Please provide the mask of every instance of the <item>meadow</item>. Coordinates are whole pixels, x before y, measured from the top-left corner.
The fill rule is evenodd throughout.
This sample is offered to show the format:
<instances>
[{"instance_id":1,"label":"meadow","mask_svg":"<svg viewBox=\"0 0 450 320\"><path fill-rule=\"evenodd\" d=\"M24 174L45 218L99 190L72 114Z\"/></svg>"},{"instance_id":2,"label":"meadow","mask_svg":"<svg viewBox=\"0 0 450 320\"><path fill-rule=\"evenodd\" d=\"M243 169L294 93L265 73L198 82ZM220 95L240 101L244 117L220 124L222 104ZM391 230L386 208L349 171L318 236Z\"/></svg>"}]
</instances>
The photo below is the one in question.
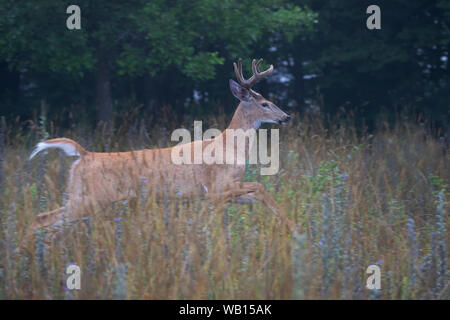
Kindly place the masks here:
<instances>
[{"instance_id":1,"label":"meadow","mask_svg":"<svg viewBox=\"0 0 450 320\"><path fill-rule=\"evenodd\" d=\"M256 166L248 166L245 180L262 182L297 229L294 233L278 223L271 211L259 204L233 204L217 207L206 201L154 201L144 189L138 198L112 204L110 208L77 222L63 221L63 225L37 231L30 253L17 250L26 229L38 213L57 208L65 201L65 187L72 158L63 156L59 150L48 150L29 162L28 157L36 143L44 139L64 136L76 140L89 151L124 151L170 145L170 131L180 126L192 126L193 118L179 119L170 113L150 122L139 117L138 113L129 113L113 130L99 126L94 129L74 124L64 131L43 117L34 121L0 122L0 299L450 299L448 260L450 163L447 142L424 121L400 114L392 122L379 117L375 130L367 131L350 116L340 121L316 115L296 114L288 125L280 128L280 172L273 176L260 176ZM79 265L82 273L80 291L66 288L66 267L71 264ZM381 272L381 290L366 289L368 265L379 265ZM206 120L204 126L224 129L229 118L222 113Z\"/></svg>"}]
</instances>

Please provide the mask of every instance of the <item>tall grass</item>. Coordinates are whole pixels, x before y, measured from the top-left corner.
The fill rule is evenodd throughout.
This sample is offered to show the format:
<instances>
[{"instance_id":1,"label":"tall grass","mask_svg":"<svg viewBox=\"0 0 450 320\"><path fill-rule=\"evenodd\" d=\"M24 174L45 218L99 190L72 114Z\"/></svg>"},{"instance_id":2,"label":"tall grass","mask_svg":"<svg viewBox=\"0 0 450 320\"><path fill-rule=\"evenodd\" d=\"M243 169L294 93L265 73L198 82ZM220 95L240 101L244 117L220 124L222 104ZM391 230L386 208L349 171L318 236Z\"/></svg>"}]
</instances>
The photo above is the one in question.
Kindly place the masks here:
<instances>
[{"instance_id":1,"label":"tall grass","mask_svg":"<svg viewBox=\"0 0 450 320\"><path fill-rule=\"evenodd\" d=\"M16 250L25 230L39 212L57 208L65 202L64 187L72 159L63 157L53 150L31 162L26 161L34 144L45 137L67 136L74 139L91 151L122 151L166 145L172 129L181 125L192 126L191 119L166 121L154 126L137 117L126 118L115 130L100 126L93 130L78 126L64 132L45 120L45 113L38 124L28 122L28 128L22 129L23 123L0 124L0 295L2 299L285 299L449 299L448 250L449 153L443 141L433 138L425 128L404 118L390 126L381 120L373 133L357 132L351 121L341 124L318 117L297 115L292 123L280 130L281 152L281 170L276 176L259 176L255 167L248 167L245 179L263 182L298 230L291 234L263 205L231 205L216 208L206 201L154 201L144 187L139 198L113 203L109 209L77 222L65 218L62 226L40 230L36 235L32 255ZM81 267L81 290L67 290L65 269L71 262ZM381 268L381 290L375 291L366 288L366 268L373 263ZM225 128L226 116L207 120L210 127Z\"/></svg>"}]
</instances>

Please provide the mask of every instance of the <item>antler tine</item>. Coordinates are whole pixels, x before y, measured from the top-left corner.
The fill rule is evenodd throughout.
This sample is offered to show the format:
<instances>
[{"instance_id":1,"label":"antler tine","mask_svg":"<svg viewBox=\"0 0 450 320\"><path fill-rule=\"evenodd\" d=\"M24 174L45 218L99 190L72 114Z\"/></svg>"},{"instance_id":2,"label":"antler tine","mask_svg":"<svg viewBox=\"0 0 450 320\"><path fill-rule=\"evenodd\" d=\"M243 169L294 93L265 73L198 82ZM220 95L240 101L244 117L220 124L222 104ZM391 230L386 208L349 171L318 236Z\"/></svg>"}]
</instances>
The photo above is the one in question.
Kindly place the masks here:
<instances>
[{"instance_id":1,"label":"antler tine","mask_svg":"<svg viewBox=\"0 0 450 320\"><path fill-rule=\"evenodd\" d=\"M237 66L236 63L233 63L235 71L236 76L241 85L250 89L253 84L254 78L254 76L253 76L247 80L244 78L242 68L242 60L243 59L239 58Z\"/></svg>"},{"instance_id":2,"label":"antler tine","mask_svg":"<svg viewBox=\"0 0 450 320\"><path fill-rule=\"evenodd\" d=\"M270 65L268 69L262 72L259 71L259 67L263 61L262 57L261 59L259 59L255 66L254 71L253 71L255 75L258 80L265 77L270 74L273 70L273 65Z\"/></svg>"},{"instance_id":3,"label":"antler tine","mask_svg":"<svg viewBox=\"0 0 450 320\"><path fill-rule=\"evenodd\" d=\"M242 59L238 59L238 64L234 63L233 63L237 79L241 84L243 86L249 89L253 86L256 82L265 77L273 71L273 65L269 65L271 66L266 70L262 72L259 71L259 67L263 61L263 59L262 58L257 61L254 58L252 61L252 69L253 73L252 77L246 80L243 76L242 67Z\"/></svg>"},{"instance_id":4,"label":"antler tine","mask_svg":"<svg viewBox=\"0 0 450 320\"><path fill-rule=\"evenodd\" d=\"M233 62L233 64L237 80L242 84L243 79L242 74L242 61L239 57L238 64L237 66L235 62Z\"/></svg>"},{"instance_id":5,"label":"antler tine","mask_svg":"<svg viewBox=\"0 0 450 320\"><path fill-rule=\"evenodd\" d=\"M252 64L252 70L254 75L257 75L259 72L259 67L263 60L261 57L257 62L255 61L257 60L253 59Z\"/></svg>"}]
</instances>

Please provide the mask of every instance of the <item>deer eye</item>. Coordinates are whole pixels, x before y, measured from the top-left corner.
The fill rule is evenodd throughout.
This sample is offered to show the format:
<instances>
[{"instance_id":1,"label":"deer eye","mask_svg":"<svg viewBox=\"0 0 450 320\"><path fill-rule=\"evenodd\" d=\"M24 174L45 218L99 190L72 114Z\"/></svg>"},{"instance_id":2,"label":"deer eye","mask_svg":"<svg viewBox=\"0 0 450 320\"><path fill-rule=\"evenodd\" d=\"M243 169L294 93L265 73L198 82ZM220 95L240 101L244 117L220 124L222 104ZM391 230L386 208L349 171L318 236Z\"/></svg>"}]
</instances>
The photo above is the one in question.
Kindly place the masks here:
<instances>
[{"instance_id":1,"label":"deer eye","mask_svg":"<svg viewBox=\"0 0 450 320\"><path fill-rule=\"evenodd\" d=\"M269 106L268 103L264 102L263 104L262 102L262 106L266 108L270 107Z\"/></svg>"}]
</instances>

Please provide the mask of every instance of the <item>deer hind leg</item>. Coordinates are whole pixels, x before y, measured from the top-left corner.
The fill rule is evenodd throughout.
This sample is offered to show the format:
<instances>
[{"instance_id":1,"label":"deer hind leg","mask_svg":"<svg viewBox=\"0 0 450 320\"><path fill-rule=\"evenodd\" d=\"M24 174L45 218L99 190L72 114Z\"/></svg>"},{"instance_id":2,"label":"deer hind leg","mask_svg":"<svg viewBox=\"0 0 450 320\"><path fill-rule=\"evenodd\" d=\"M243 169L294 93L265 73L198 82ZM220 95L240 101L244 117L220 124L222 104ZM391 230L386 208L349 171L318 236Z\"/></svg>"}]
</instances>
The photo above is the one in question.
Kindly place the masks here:
<instances>
[{"instance_id":1,"label":"deer hind leg","mask_svg":"<svg viewBox=\"0 0 450 320\"><path fill-rule=\"evenodd\" d=\"M50 211L42 213L37 215L35 222L33 223L31 227L32 229L36 229L53 225L62 220L64 212L65 212L66 208L64 207L60 207L60 208Z\"/></svg>"},{"instance_id":2,"label":"deer hind leg","mask_svg":"<svg viewBox=\"0 0 450 320\"><path fill-rule=\"evenodd\" d=\"M60 208L50 211L39 214L36 219L31 226L29 226L25 233L20 246L21 249L27 249L31 243L33 237L36 230L43 227L47 227L55 224L60 221L62 221L63 215L66 209L65 207L60 207Z\"/></svg>"}]
</instances>

